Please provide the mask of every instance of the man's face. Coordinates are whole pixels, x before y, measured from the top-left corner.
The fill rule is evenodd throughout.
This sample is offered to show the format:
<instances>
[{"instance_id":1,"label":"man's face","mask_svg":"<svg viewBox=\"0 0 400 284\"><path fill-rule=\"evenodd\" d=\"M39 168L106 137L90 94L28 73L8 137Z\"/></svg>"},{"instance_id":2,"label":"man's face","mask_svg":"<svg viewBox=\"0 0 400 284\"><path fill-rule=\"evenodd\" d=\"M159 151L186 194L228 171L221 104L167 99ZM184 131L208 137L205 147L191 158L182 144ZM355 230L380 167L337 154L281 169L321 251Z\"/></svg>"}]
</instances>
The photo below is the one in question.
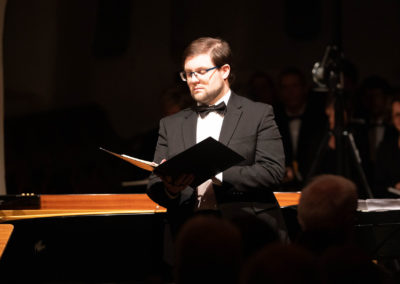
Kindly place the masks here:
<instances>
[{"instance_id":1,"label":"man's face","mask_svg":"<svg viewBox=\"0 0 400 284\"><path fill-rule=\"evenodd\" d=\"M296 75L292 74L288 74L281 78L280 87L281 94L281 98L284 104L291 109L299 108L303 106L306 100L306 91L305 86L303 86L300 78Z\"/></svg>"},{"instance_id":2,"label":"man's face","mask_svg":"<svg viewBox=\"0 0 400 284\"><path fill-rule=\"evenodd\" d=\"M366 90L366 94L365 92L367 103L367 107L368 109L371 113L373 117L378 118L381 116L385 115L385 113L387 110L387 98L383 90L378 88L374 88L372 89Z\"/></svg>"},{"instance_id":3,"label":"man's face","mask_svg":"<svg viewBox=\"0 0 400 284\"><path fill-rule=\"evenodd\" d=\"M211 70L206 73L202 75L193 75L187 77L187 83L190 90L192 96L198 103L210 105L213 104L221 98L225 94L227 84L224 80L228 77L230 69L229 65L225 65L222 67ZM184 65L184 72L194 72L211 68L216 65L213 63L209 54L201 54L186 58Z\"/></svg>"},{"instance_id":4,"label":"man's face","mask_svg":"<svg viewBox=\"0 0 400 284\"><path fill-rule=\"evenodd\" d=\"M400 102L394 102L392 105L392 118L393 124L398 131L400 132Z\"/></svg>"}]
</instances>

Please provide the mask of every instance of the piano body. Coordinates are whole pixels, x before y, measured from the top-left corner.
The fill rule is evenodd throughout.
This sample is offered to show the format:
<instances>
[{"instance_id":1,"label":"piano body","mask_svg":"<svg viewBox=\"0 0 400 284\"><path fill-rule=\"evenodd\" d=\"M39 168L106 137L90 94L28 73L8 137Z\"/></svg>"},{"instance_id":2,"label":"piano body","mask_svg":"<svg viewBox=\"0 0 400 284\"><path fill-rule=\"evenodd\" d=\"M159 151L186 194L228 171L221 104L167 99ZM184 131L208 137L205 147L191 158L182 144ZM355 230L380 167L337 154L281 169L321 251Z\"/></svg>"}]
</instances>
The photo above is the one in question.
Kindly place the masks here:
<instances>
[{"instance_id":1,"label":"piano body","mask_svg":"<svg viewBox=\"0 0 400 284\"><path fill-rule=\"evenodd\" d=\"M27 195L14 198L11 205L3 206L7 208L0 211L0 219L3 224L12 224L14 229L0 261L0 271L1 279L12 279L13 283L49 282L54 283L72 281L88 283L123 281L139 281L166 269L163 259L163 237L165 208L161 208L143 194L80 194L76 195L45 195L37 196Z\"/></svg>"},{"instance_id":2,"label":"piano body","mask_svg":"<svg viewBox=\"0 0 400 284\"><path fill-rule=\"evenodd\" d=\"M98 283L115 282L124 282L141 283L150 277L169 278L170 268L164 256L164 232L166 223L165 216L166 209L157 205L144 194L72 194L70 195L45 195L3 196L0 203L0 224L10 224L15 227L0 259L0 272L2 283L7 283L6 279L12 279L12 283L39 282L64 283L69 281ZM399 258L400 252L400 209L380 212L359 212L356 231L359 244L371 255L376 258L387 259ZM283 211L291 237L299 231L296 216L296 206L300 197L300 192L276 192L275 195Z\"/></svg>"}]
</instances>

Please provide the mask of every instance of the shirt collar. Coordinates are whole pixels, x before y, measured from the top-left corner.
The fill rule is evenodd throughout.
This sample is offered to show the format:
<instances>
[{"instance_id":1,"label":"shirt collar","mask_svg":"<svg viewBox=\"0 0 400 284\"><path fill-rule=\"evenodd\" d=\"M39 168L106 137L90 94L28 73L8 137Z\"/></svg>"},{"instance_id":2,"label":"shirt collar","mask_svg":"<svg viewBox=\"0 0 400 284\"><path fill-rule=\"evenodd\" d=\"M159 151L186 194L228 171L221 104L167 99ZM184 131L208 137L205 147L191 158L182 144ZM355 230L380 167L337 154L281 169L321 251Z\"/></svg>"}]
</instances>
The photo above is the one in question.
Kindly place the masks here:
<instances>
[{"instance_id":1,"label":"shirt collar","mask_svg":"<svg viewBox=\"0 0 400 284\"><path fill-rule=\"evenodd\" d=\"M231 95L231 90L229 89L227 93L219 100L215 103L215 105L220 104L218 103L224 102L226 106L227 104L228 106L228 102Z\"/></svg>"}]
</instances>

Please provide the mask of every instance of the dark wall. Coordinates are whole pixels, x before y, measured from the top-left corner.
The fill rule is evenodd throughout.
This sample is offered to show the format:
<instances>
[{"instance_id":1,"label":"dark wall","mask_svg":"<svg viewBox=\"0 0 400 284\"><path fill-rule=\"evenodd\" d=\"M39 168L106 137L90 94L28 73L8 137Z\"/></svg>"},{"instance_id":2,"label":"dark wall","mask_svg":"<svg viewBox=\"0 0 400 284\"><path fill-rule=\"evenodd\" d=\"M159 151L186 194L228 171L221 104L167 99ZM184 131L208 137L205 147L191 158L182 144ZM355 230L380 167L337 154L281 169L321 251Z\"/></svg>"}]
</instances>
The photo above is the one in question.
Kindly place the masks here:
<instances>
[{"instance_id":1,"label":"dark wall","mask_svg":"<svg viewBox=\"0 0 400 284\"><path fill-rule=\"evenodd\" d=\"M73 191L100 191L98 183L76 186L64 172L73 172L86 177L90 174L106 176L112 181L100 183L103 191L118 190L121 181L144 177L129 166L104 157L97 150L97 146L106 145L117 151L133 154L141 154L134 138L156 127L160 116L159 97L166 89L179 83L177 73L180 69L180 56L187 43L200 35L221 36L230 42L235 56L235 71L237 79L233 88L239 92L245 90L247 81L254 71L262 70L276 77L280 70L289 65L296 65L305 72L311 83L311 68L315 62L321 60L326 46L335 40L338 18L341 25L341 40L345 56L358 67L360 78L376 73L383 76L394 85L400 85L400 16L399 1L342 1L341 18L335 9L337 1L308 0L300 1L195 1L173 0L166 1L48 0L15 0L7 2L4 36L4 51L7 190L41 192L72 191L71 187L80 188ZM48 166L58 173L60 179L68 179L59 190L56 185L43 185L43 176L55 174L42 172ZM21 167L29 178L20 177ZM23 179L29 186L16 185ZM100 166L105 163L111 164L112 169ZM25 156L22 168L20 161ZM31 179L38 180L35 186Z\"/></svg>"}]
</instances>

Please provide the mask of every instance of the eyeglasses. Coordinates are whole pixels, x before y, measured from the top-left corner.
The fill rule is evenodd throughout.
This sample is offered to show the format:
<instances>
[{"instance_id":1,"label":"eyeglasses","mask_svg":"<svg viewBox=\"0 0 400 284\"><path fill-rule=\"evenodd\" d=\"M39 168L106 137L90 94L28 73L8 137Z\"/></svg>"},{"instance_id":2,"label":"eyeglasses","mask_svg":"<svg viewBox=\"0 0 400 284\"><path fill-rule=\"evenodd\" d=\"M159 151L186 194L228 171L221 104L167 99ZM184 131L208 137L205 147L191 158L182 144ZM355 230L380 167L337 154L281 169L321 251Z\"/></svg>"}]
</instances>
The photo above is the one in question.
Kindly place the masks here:
<instances>
[{"instance_id":1,"label":"eyeglasses","mask_svg":"<svg viewBox=\"0 0 400 284\"><path fill-rule=\"evenodd\" d=\"M197 79L201 79L210 71L219 68L218 66L216 66L206 69L201 69L197 71L189 72L187 72L183 71L179 73L181 78L183 81L187 81L189 79L187 78L192 78L193 74Z\"/></svg>"}]
</instances>

